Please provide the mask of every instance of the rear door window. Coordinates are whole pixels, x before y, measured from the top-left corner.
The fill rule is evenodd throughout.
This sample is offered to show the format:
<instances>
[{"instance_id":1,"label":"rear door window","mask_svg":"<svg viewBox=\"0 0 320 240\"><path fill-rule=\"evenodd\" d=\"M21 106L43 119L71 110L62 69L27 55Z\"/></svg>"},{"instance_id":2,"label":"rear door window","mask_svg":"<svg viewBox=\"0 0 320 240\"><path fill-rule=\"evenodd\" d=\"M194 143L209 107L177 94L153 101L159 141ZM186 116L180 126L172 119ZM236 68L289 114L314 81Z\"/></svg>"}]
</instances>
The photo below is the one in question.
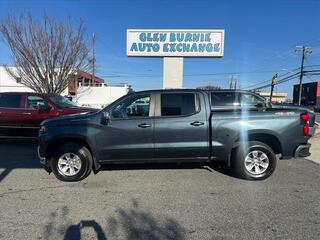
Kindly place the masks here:
<instances>
[{"instance_id":1,"label":"rear door window","mask_svg":"<svg viewBox=\"0 0 320 240\"><path fill-rule=\"evenodd\" d=\"M0 107L5 108L20 108L21 95L17 94L0 94Z\"/></svg>"},{"instance_id":2,"label":"rear door window","mask_svg":"<svg viewBox=\"0 0 320 240\"><path fill-rule=\"evenodd\" d=\"M167 94L161 94L161 116L174 116L189 115L194 113L198 111L196 101L196 95L193 93L172 93Z\"/></svg>"}]
</instances>

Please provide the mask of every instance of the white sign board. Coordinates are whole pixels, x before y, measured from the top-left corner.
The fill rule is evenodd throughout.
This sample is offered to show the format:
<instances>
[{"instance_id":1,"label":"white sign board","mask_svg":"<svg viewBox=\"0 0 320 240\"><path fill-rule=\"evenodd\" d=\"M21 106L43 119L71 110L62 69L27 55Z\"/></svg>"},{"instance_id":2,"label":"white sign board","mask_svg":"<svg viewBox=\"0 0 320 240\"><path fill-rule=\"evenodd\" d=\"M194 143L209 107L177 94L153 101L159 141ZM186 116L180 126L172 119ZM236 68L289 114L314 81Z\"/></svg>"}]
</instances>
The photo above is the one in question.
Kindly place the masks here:
<instances>
[{"instance_id":1,"label":"white sign board","mask_svg":"<svg viewBox=\"0 0 320 240\"><path fill-rule=\"evenodd\" d=\"M139 29L127 29L127 56L144 56L175 57L222 57L224 52L224 30L161 30L145 29L147 30Z\"/></svg>"}]
</instances>

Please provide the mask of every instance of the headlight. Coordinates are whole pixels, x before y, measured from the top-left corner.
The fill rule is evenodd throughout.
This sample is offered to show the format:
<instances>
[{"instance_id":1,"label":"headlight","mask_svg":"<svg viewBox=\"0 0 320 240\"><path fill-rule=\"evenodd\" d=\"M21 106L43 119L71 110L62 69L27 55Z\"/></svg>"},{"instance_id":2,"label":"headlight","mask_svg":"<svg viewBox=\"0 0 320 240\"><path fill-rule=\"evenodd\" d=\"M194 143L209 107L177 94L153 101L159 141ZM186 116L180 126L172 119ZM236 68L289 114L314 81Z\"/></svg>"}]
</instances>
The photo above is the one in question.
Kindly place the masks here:
<instances>
[{"instance_id":1,"label":"headlight","mask_svg":"<svg viewBox=\"0 0 320 240\"><path fill-rule=\"evenodd\" d=\"M43 134L47 132L47 127L42 125L39 130L39 134Z\"/></svg>"}]
</instances>

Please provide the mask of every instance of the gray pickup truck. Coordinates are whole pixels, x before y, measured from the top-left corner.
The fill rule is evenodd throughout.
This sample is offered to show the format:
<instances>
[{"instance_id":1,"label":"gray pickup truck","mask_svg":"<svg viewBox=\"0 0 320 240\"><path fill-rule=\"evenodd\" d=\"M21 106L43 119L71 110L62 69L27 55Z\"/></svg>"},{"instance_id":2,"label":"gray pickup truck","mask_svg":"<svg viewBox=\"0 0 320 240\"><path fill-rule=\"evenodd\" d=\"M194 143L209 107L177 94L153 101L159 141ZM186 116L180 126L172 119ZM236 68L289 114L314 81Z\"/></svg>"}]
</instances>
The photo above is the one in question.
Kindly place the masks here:
<instances>
[{"instance_id":1,"label":"gray pickup truck","mask_svg":"<svg viewBox=\"0 0 320 240\"><path fill-rule=\"evenodd\" d=\"M310 155L308 139L314 132L315 115L305 109L276 107L269 104L260 96L250 92L225 90L210 91L196 90L152 90L132 93L124 96L97 113L62 117L45 121L41 124L38 151L41 163L48 172L53 172L57 178L63 181L79 181L88 176L92 170L96 173L102 164L126 163L167 162L194 162L211 163L217 161L222 161L232 168L239 177L248 179L259 180L269 177L275 170L278 158L304 157Z\"/></svg>"}]
</instances>

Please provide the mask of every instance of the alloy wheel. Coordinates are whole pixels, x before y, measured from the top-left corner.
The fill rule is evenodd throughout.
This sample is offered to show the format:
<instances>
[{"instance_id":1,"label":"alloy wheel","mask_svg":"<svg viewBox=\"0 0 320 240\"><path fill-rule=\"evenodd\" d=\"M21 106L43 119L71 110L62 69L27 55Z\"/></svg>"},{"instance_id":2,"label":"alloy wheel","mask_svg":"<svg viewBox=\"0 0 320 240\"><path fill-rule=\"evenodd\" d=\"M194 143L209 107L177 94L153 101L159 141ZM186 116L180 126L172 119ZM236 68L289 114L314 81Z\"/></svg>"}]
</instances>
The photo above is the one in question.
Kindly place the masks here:
<instances>
[{"instance_id":1,"label":"alloy wheel","mask_svg":"<svg viewBox=\"0 0 320 240\"><path fill-rule=\"evenodd\" d=\"M250 152L249 152L245 158L245 167L246 169L250 174L257 175L263 174L268 168L269 166L269 159L267 155L263 152L259 150L254 150Z\"/></svg>"},{"instance_id":2,"label":"alloy wheel","mask_svg":"<svg viewBox=\"0 0 320 240\"><path fill-rule=\"evenodd\" d=\"M61 174L65 176L73 176L77 174L80 171L81 167L81 161L80 157L73 153L66 153L61 156L60 157L58 161L58 170L60 173Z\"/></svg>"}]
</instances>

